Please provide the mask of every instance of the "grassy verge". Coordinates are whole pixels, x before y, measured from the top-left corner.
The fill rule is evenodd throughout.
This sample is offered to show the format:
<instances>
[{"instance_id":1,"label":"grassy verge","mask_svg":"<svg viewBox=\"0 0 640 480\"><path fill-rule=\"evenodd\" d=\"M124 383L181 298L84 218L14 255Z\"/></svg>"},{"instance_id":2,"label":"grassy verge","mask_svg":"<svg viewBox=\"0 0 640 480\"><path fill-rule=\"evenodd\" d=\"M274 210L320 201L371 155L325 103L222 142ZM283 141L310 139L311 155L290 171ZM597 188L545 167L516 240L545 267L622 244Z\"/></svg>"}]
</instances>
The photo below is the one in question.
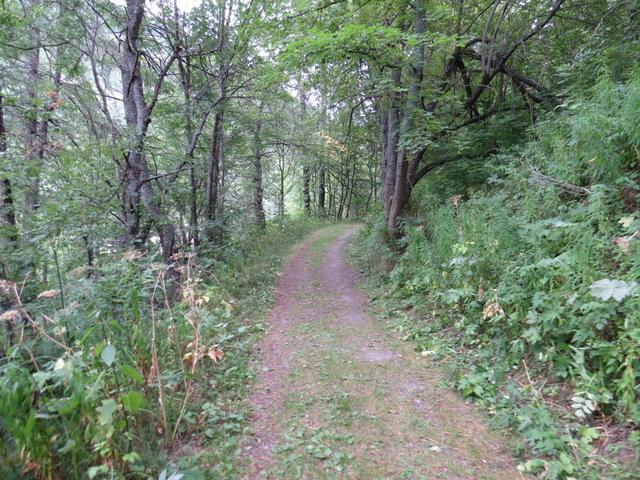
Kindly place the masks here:
<instances>
[{"instance_id":1,"label":"grassy verge","mask_svg":"<svg viewBox=\"0 0 640 480\"><path fill-rule=\"evenodd\" d=\"M419 272L432 267L418 263L409 268L407 258L395 258L395 268L389 269L394 259L372 227L363 232L351 253L355 263L366 275L365 288L380 317L386 321L386 327L402 339L413 344L416 352L442 367L446 374L445 382L462 396L481 406L487 415L489 425L493 428L512 432L510 448L512 454L520 458L519 470L547 479L637 479L640 445L639 438L632 425L605 415L575 416L577 398L574 385L566 378L558 378L541 357L532 354L522 355L519 360L496 347L497 342L509 342L509 338L493 338L480 327L474 333L468 330L478 324L483 324L482 313L498 302L487 301L472 310L462 307L465 302L458 297L448 302L446 295L457 293L451 290L440 292L431 290L428 294L414 285ZM492 316L486 315L483 321L492 320ZM402 256L411 255L408 249Z\"/></svg>"},{"instance_id":2,"label":"grassy verge","mask_svg":"<svg viewBox=\"0 0 640 480\"><path fill-rule=\"evenodd\" d=\"M318 225L310 221L297 221L282 225L269 225L267 233L237 235L216 251L177 255L173 271L141 252L127 252L122 258L108 257L91 272L69 273L61 291L45 291L28 303L12 298L20 307L12 311L13 331L0 334L3 355L0 360L0 477L7 479L79 478L150 479L181 474L183 479L236 478L236 458L247 417L246 397L254 376L251 364L253 346L263 330L263 315L271 300L273 284L291 246ZM2 281L0 295L19 296L21 286ZM180 281L180 288L171 290L169 277Z\"/></svg>"}]
</instances>

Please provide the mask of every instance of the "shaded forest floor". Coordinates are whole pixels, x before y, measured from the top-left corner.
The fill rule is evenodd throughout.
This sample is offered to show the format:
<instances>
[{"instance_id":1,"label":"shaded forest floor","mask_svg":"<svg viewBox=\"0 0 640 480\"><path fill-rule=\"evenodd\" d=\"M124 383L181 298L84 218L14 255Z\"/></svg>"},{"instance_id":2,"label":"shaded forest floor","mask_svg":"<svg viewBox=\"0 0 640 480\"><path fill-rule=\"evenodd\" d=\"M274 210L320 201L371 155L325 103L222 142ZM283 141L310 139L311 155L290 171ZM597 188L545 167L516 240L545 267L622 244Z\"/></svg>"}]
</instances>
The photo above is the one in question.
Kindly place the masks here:
<instances>
[{"instance_id":1,"label":"shaded forest floor","mask_svg":"<svg viewBox=\"0 0 640 480\"><path fill-rule=\"evenodd\" d=\"M364 292L357 287L358 275L345 259L345 249L359 229L354 225L336 225L317 231L295 249L278 283L274 305L268 317L268 330L259 344L261 362L257 385L251 400L254 413L248 438L242 451L246 478L307 478L508 479L521 478L512 458L505 452L504 439L486 429L479 413L443 385L443 372L428 359L419 355L407 344L392 336L373 315Z\"/></svg>"}]
</instances>

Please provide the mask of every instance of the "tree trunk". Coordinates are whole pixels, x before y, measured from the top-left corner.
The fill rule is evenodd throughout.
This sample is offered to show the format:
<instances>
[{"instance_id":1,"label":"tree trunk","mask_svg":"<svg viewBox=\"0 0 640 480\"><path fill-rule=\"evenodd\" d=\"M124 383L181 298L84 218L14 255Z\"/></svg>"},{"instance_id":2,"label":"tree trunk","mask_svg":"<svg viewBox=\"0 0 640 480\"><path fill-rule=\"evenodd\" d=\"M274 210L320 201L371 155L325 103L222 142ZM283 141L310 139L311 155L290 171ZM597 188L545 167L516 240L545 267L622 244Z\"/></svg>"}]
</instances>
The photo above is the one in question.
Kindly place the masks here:
<instances>
[{"instance_id":1,"label":"tree trunk","mask_svg":"<svg viewBox=\"0 0 640 480\"><path fill-rule=\"evenodd\" d=\"M329 202L327 215L330 217L334 216L335 200L335 189L330 175L327 179L327 189L329 193Z\"/></svg>"},{"instance_id":2,"label":"tree trunk","mask_svg":"<svg viewBox=\"0 0 640 480\"><path fill-rule=\"evenodd\" d=\"M310 182L310 169L304 158L303 160L302 172L303 188L303 204L305 215L310 216L311 214ZM303 123L306 118L307 112L307 98L300 81L298 82L300 94L301 114Z\"/></svg>"},{"instance_id":3,"label":"tree trunk","mask_svg":"<svg viewBox=\"0 0 640 480\"><path fill-rule=\"evenodd\" d=\"M2 236L0 236L0 245L10 245L17 244L19 239L15 214L11 180L7 177L4 177L0 183L0 209L2 220ZM1 148L0 153L2 153Z\"/></svg>"},{"instance_id":4,"label":"tree trunk","mask_svg":"<svg viewBox=\"0 0 640 480\"><path fill-rule=\"evenodd\" d=\"M48 98L43 108L41 116L39 106L42 100L39 96L41 78L40 69L41 65L39 44L41 40L39 30L34 28L31 35L33 46L29 59L27 75L28 87L27 94L30 107L27 119L27 128L28 132L26 157L29 176L25 191L25 212L29 221L34 216L41 204L40 193L41 176L48 141L49 123L53 112L58 104L58 99L61 83L62 53L62 47L57 48L53 77L53 87L51 91L47 92ZM39 6L40 0L32 0L30 7L35 9ZM62 18L62 9L60 15Z\"/></svg>"},{"instance_id":5,"label":"tree trunk","mask_svg":"<svg viewBox=\"0 0 640 480\"><path fill-rule=\"evenodd\" d=\"M156 227L159 236L164 262L169 263L173 252L175 241L175 228L164 212L153 188L144 151L144 144L151 118L151 112L170 63L165 66L165 70L158 79L154 91L154 99L149 106L145 102L140 66L142 59L139 51L140 45L140 31L144 15L144 0L127 0L127 14L126 35L121 66L124 110L127 127L127 145L125 151L125 166L121 175L125 185L125 196L127 213L125 239L128 245L133 241L135 246L140 247L143 240L140 236L140 224L141 204L145 208L147 215Z\"/></svg>"},{"instance_id":6,"label":"tree trunk","mask_svg":"<svg viewBox=\"0 0 640 480\"><path fill-rule=\"evenodd\" d=\"M319 168L318 179L318 213L320 217L325 217L326 213L325 204L325 196L326 192L325 177L326 177L324 164L321 164Z\"/></svg>"},{"instance_id":7,"label":"tree trunk","mask_svg":"<svg viewBox=\"0 0 640 480\"><path fill-rule=\"evenodd\" d=\"M387 111L386 128L387 139L384 152L384 164L386 171L385 176L385 182L381 188L384 201L385 215L388 220L394 194L396 179L398 136L398 95L397 91L401 86L401 73L400 69L394 69L391 74L393 85L393 89L389 95L389 107Z\"/></svg>"},{"instance_id":8,"label":"tree trunk","mask_svg":"<svg viewBox=\"0 0 640 480\"><path fill-rule=\"evenodd\" d=\"M87 259L87 265L88 267L86 277L90 278L92 273L91 269L92 269L94 262L94 250L92 246L88 235L83 235L82 237L85 248L86 255Z\"/></svg>"},{"instance_id":9,"label":"tree trunk","mask_svg":"<svg viewBox=\"0 0 640 480\"><path fill-rule=\"evenodd\" d=\"M6 252L11 252L18 245L19 239L14 207L14 203L11 180L7 175L0 179L0 248ZM0 93L0 159L4 157L7 151L6 130L4 122L3 97L2 91ZM0 294L0 314L13 306L14 302L9 295L4 295ZM8 344L13 346L14 340L14 332L12 319L4 322ZM3 278L11 278L10 266L0 262L1 271L0 272ZM0 170L0 174L9 174Z\"/></svg>"},{"instance_id":10,"label":"tree trunk","mask_svg":"<svg viewBox=\"0 0 640 480\"><path fill-rule=\"evenodd\" d=\"M185 108L184 113L186 145L185 160L188 166L190 194L189 203L189 227L188 242L196 248L199 244L199 234L197 204L198 187L197 184L193 159L193 152L195 145L191 146L194 134L192 97L191 84L191 68L189 56L178 62L180 74L180 81L182 88L185 101ZM178 16L176 11L175 15L176 21L177 37L179 38Z\"/></svg>"},{"instance_id":11,"label":"tree trunk","mask_svg":"<svg viewBox=\"0 0 640 480\"><path fill-rule=\"evenodd\" d=\"M307 216L311 216L311 209L310 186L310 170L307 165L303 165L303 199L304 211Z\"/></svg>"},{"instance_id":12,"label":"tree trunk","mask_svg":"<svg viewBox=\"0 0 640 480\"><path fill-rule=\"evenodd\" d=\"M198 194L197 180L193 163L190 163L189 168L189 181L190 187L189 210L190 214L189 227L189 233L190 237L189 239L194 247L198 247L200 243L199 231L198 212L197 204Z\"/></svg>"},{"instance_id":13,"label":"tree trunk","mask_svg":"<svg viewBox=\"0 0 640 480\"><path fill-rule=\"evenodd\" d=\"M24 194L25 213L28 221L31 220L37 211L40 203L40 174L41 166L40 162L41 140L39 136L39 112L38 105L40 101L38 97L40 74L39 75L40 61L40 48L36 46L40 43L40 38L38 30L34 29L31 37L34 47L30 54L28 62L27 80L28 84L27 91L27 103L29 107L27 114L27 125L26 158L28 178ZM36 7L38 2L33 2L31 6Z\"/></svg>"},{"instance_id":14,"label":"tree trunk","mask_svg":"<svg viewBox=\"0 0 640 480\"><path fill-rule=\"evenodd\" d=\"M384 205L385 200L384 191L385 191L387 168L386 163L387 159L386 155L389 136L388 126L389 122L388 123L389 114L387 106L386 108L380 101L376 103L376 113L378 114L379 126L380 145L382 146L382 151L380 155L380 181L381 191L380 200ZM370 203L367 200L367 205Z\"/></svg>"},{"instance_id":15,"label":"tree trunk","mask_svg":"<svg viewBox=\"0 0 640 480\"><path fill-rule=\"evenodd\" d=\"M205 217L207 222L207 236L209 241L212 242L218 239L220 231L219 227L216 223L221 201L221 184L223 180L222 162L224 133L225 105L226 93L226 67L222 62L218 68L219 84L219 101L214 120L211 144L209 155L209 165L208 169L206 201ZM220 25L222 38L224 39L224 23L222 17ZM222 6L224 12L224 3Z\"/></svg>"},{"instance_id":16,"label":"tree trunk","mask_svg":"<svg viewBox=\"0 0 640 480\"><path fill-rule=\"evenodd\" d=\"M53 88L47 94L48 98L43 107L43 112L38 125L39 130L38 133L35 171L36 176L33 181L33 193L37 206L39 206L40 188L40 176L42 168L45 165L46 151L49 144L49 125L54 112L58 105L61 85L62 74L63 51L61 45L56 49L55 63L53 77ZM64 12L61 5L59 23L62 24ZM33 72L37 82L38 72Z\"/></svg>"},{"instance_id":17,"label":"tree trunk","mask_svg":"<svg viewBox=\"0 0 640 480\"><path fill-rule=\"evenodd\" d=\"M258 119L255 124L254 141L254 164L255 168L254 183L254 210L256 219L256 223L260 229L264 229L266 226L266 222L263 203L263 198L264 194L263 190L262 159L262 141L261 136L262 120ZM259 115L261 115L261 109L259 109Z\"/></svg>"},{"instance_id":18,"label":"tree trunk","mask_svg":"<svg viewBox=\"0 0 640 480\"><path fill-rule=\"evenodd\" d=\"M279 158L279 174L278 211L278 215L281 220L285 213L284 199L285 193L285 172L286 166L285 164L286 160L284 154Z\"/></svg>"},{"instance_id":19,"label":"tree trunk","mask_svg":"<svg viewBox=\"0 0 640 480\"><path fill-rule=\"evenodd\" d=\"M123 99L127 131L127 143L124 166L121 176L125 186L125 205L126 211L125 242L127 247L132 245L140 249L144 240L140 236L141 202L140 190L142 154L144 135L143 115L145 108L139 64L140 59L138 54L139 32L144 12L144 2L132 0L127 0L127 17L126 34L121 71L122 75Z\"/></svg>"},{"instance_id":20,"label":"tree trunk","mask_svg":"<svg viewBox=\"0 0 640 480\"><path fill-rule=\"evenodd\" d=\"M339 199L337 213L337 219L341 220L343 215L344 207L348 191L347 192L348 187L346 181L344 180L346 176L348 182L348 169L345 167L344 172L340 171L339 173L340 189Z\"/></svg>"},{"instance_id":21,"label":"tree trunk","mask_svg":"<svg viewBox=\"0 0 640 480\"><path fill-rule=\"evenodd\" d=\"M11 179L5 175L0 182L0 217L2 221L1 225L2 229L0 237L0 246L9 248L18 244L19 239L15 213ZM7 151L6 130L4 122L4 112L3 95L0 91L0 158L4 157ZM7 175L7 172L0 172Z\"/></svg>"},{"instance_id":22,"label":"tree trunk","mask_svg":"<svg viewBox=\"0 0 640 480\"><path fill-rule=\"evenodd\" d=\"M424 72L424 54L425 50L423 37L426 30L426 22L423 2L416 2L414 7L415 19L415 35L420 39L414 48L412 76L407 95L407 99L401 127L401 136L406 136L413 126L415 113L419 102L420 90ZM387 226L393 238L399 236L398 225L399 216L408 203L413 185L409 173L409 162L408 153L405 148L400 148L396 162L395 184L387 219Z\"/></svg>"},{"instance_id":23,"label":"tree trunk","mask_svg":"<svg viewBox=\"0 0 640 480\"><path fill-rule=\"evenodd\" d=\"M350 213L355 187L356 165L355 158L354 163L352 168L352 172L349 184L348 197L346 207L346 219L350 218Z\"/></svg>"},{"instance_id":24,"label":"tree trunk","mask_svg":"<svg viewBox=\"0 0 640 480\"><path fill-rule=\"evenodd\" d=\"M223 135L224 111L220 108L216 113L213 128L209 154L209 162L207 186L207 196L205 217L207 221L207 234L209 241L215 241L217 234L217 228L215 224L217 217L218 200L219 195L220 169Z\"/></svg>"},{"instance_id":25,"label":"tree trunk","mask_svg":"<svg viewBox=\"0 0 640 480\"><path fill-rule=\"evenodd\" d=\"M368 162L368 167L369 193L365 204L364 211L368 212L372 200L376 198L378 194L377 189L377 182L376 180L377 174L375 170L375 164L372 165L372 162ZM375 162L375 156L374 159Z\"/></svg>"}]
</instances>

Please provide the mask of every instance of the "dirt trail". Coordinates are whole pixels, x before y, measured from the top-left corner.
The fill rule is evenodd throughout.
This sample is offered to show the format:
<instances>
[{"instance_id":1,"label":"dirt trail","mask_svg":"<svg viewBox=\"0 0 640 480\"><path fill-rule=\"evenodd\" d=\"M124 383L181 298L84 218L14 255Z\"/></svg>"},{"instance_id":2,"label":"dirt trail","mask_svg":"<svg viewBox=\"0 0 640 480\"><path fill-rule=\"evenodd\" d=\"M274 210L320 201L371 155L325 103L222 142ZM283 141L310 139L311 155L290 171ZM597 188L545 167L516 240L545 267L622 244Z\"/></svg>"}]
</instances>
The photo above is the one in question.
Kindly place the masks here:
<instances>
[{"instance_id":1,"label":"dirt trail","mask_svg":"<svg viewBox=\"0 0 640 480\"><path fill-rule=\"evenodd\" d=\"M367 298L357 285L358 275L345 259L345 248L358 230L356 225L339 225L318 231L295 251L278 283L275 304L268 318L268 331L259 345L262 361L256 390L251 400L254 412L250 437L243 451L247 465L245 478L304 479L517 479L522 477L501 447L500 438L486 429L475 410L441 385L441 372L426 359L417 355L408 344L392 337L370 313Z\"/></svg>"}]
</instances>

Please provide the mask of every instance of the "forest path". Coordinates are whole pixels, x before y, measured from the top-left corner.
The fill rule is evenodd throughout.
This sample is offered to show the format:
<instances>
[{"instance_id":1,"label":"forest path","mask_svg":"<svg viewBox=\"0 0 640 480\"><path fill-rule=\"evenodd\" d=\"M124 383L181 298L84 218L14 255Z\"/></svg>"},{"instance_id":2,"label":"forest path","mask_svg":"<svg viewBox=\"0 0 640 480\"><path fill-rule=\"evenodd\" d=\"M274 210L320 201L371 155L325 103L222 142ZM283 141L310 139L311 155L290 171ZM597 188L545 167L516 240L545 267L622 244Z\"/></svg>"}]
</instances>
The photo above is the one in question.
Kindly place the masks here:
<instances>
[{"instance_id":1,"label":"forest path","mask_svg":"<svg viewBox=\"0 0 640 480\"><path fill-rule=\"evenodd\" d=\"M358 275L345 259L345 248L357 233L358 225L335 225L316 232L295 250L278 282L275 303L268 317L268 331L260 343L261 364L256 391L250 400L254 411L250 436L243 451L247 467L245 478L303 479L518 479L523 477L514 467L512 459L503 451L499 437L485 428L479 415L451 391L442 386L442 372L412 350L410 345L390 335L368 310L370 306L364 292L357 287Z\"/></svg>"}]
</instances>

